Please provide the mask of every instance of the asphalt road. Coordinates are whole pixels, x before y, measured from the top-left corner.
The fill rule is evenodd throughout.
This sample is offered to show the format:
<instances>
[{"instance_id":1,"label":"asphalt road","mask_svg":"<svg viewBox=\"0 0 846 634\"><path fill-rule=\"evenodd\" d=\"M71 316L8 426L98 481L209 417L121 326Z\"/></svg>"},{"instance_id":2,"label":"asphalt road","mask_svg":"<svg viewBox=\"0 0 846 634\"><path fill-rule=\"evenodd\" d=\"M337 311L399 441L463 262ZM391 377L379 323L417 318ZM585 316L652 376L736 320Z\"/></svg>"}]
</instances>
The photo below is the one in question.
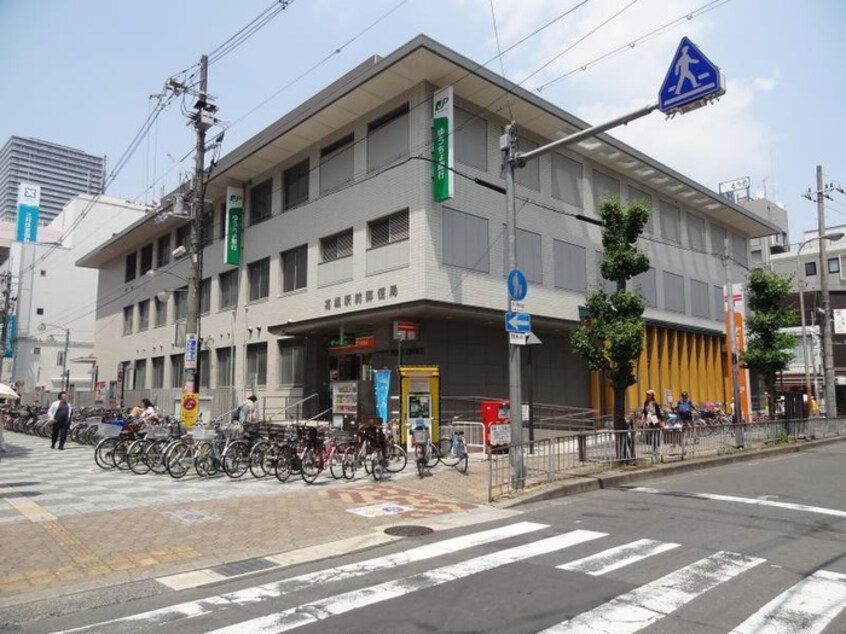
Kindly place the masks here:
<instances>
[{"instance_id":1,"label":"asphalt road","mask_svg":"<svg viewBox=\"0 0 846 634\"><path fill-rule=\"evenodd\" d=\"M524 513L504 520L402 540L370 550L206 587L116 603L106 607L20 624L23 632L81 631L86 632L275 632L299 629L305 633L330 632L407 633L450 632L682 632L696 634L723 632L804 634L810 632L846 634L846 443L836 443L797 453L651 480L633 487L600 491L523 508Z\"/></svg>"}]
</instances>

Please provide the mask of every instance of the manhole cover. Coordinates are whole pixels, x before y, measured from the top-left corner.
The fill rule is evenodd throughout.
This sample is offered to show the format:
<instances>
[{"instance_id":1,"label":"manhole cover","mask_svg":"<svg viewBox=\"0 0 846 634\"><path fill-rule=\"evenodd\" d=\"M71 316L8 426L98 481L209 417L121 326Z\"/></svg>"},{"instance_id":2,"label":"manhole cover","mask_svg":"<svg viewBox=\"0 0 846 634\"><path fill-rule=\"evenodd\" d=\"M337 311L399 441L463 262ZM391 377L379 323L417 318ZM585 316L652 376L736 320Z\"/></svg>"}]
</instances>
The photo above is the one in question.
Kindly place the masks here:
<instances>
[{"instance_id":1,"label":"manhole cover","mask_svg":"<svg viewBox=\"0 0 846 634\"><path fill-rule=\"evenodd\" d=\"M390 527L384 530L385 534L393 536L410 537L424 536L433 533L433 529L424 526L406 525Z\"/></svg>"}]
</instances>

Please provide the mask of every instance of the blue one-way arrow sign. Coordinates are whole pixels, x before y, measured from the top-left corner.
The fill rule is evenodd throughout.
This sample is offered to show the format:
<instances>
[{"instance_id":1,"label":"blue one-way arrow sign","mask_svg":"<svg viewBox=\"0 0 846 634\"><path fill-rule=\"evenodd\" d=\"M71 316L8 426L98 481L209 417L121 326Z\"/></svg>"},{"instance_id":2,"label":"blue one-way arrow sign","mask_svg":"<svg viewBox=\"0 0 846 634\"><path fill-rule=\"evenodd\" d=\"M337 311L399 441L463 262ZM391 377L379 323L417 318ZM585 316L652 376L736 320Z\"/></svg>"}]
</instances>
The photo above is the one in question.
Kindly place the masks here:
<instances>
[{"instance_id":1,"label":"blue one-way arrow sign","mask_svg":"<svg viewBox=\"0 0 846 634\"><path fill-rule=\"evenodd\" d=\"M725 81L722 73L687 37L683 37L669 68L659 93L659 109L666 114L678 111L685 112L725 93Z\"/></svg>"},{"instance_id":2,"label":"blue one-way arrow sign","mask_svg":"<svg viewBox=\"0 0 846 634\"><path fill-rule=\"evenodd\" d=\"M515 313L505 312L505 329L507 332L526 333L531 332L531 316L526 313Z\"/></svg>"}]
</instances>

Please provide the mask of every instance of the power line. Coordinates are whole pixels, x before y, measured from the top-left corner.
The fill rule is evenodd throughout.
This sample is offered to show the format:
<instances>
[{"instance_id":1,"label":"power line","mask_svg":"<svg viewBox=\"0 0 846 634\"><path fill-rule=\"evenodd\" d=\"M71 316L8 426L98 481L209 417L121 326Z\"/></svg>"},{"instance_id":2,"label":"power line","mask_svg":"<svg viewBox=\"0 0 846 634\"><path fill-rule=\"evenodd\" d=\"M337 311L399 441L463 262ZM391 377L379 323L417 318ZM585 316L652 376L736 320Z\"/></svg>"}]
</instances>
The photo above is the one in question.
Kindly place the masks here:
<instances>
[{"instance_id":1,"label":"power line","mask_svg":"<svg viewBox=\"0 0 846 634\"><path fill-rule=\"evenodd\" d=\"M222 59L227 55L239 47L248 40L289 6L293 4L294 0L274 0L274 2L232 36L220 45L211 51L208 55L210 65Z\"/></svg>"},{"instance_id":2,"label":"power line","mask_svg":"<svg viewBox=\"0 0 846 634\"><path fill-rule=\"evenodd\" d=\"M511 109L510 101L507 97L507 90L504 84L506 80L506 75L504 67L504 61L498 32L497 23L493 0L489 0L490 10L492 19L495 38L503 83L503 88L506 89L505 95L510 117L513 121L513 113Z\"/></svg>"}]
</instances>

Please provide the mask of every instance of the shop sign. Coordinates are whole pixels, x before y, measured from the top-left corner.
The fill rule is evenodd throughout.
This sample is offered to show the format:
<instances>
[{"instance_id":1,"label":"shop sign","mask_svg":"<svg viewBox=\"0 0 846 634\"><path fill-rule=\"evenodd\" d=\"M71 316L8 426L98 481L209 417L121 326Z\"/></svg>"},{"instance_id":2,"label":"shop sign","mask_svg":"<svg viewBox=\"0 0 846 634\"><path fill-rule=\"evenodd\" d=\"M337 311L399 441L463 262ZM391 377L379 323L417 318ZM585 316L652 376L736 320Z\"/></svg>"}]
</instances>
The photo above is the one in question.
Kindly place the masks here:
<instances>
[{"instance_id":1,"label":"shop sign","mask_svg":"<svg viewBox=\"0 0 846 634\"><path fill-rule=\"evenodd\" d=\"M235 187L227 187L226 200L225 250L225 263L232 265L239 265L241 260L243 227L243 204L244 194L243 189Z\"/></svg>"},{"instance_id":2,"label":"shop sign","mask_svg":"<svg viewBox=\"0 0 846 634\"><path fill-rule=\"evenodd\" d=\"M432 141L433 145L433 197L435 201L440 202L452 198L454 185L454 174L452 170L454 166L453 133L453 89L451 85L434 94L433 101Z\"/></svg>"},{"instance_id":3,"label":"shop sign","mask_svg":"<svg viewBox=\"0 0 846 634\"><path fill-rule=\"evenodd\" d=\"M398 297L398 285L392 285L388 287L383 287L373 290L368 290L325 299L325 310L348 308L365 304L370 304L376 301L384 301L389 298L393 299Z\"/></svg>"}]
</instances>

